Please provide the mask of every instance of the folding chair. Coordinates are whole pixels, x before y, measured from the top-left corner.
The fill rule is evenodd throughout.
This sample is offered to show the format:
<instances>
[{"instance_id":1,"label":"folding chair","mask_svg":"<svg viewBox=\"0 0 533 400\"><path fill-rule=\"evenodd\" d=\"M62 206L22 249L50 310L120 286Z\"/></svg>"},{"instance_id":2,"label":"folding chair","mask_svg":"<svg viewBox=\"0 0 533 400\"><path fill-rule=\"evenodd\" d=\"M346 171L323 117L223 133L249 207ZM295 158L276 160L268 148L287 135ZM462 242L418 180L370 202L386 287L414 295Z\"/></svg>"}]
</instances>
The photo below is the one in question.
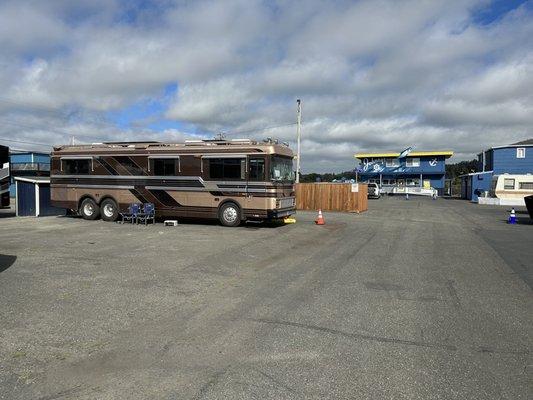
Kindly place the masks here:
<instances>
[{"instance_id":1,"label":"folding chair","mask_svg":"<svg viewBox=\"0 0 533 400\"><path fill-rule=\"evenodd\" d=\"M152 203L145 203L143 207L143 212L142 212L137 215L137 223L142 222L146 225L147 225L148 221L152 221L152 223L155 223L155 205Z\"/></svg>"},{"instance_id":2,"label":"folding chair","mask_svg":"<svg viewBox=\"0 0 533 400\"><path fill-rule=\"evenodd\" d=\"M132 224L137 222L138 215L140 214L141 210L141 205L137 203L133 203L128 206L128 211L125 213L120 213L122 219L121 223L124 224L124 222L131 222Z\"/></svg>"}]
</instances>

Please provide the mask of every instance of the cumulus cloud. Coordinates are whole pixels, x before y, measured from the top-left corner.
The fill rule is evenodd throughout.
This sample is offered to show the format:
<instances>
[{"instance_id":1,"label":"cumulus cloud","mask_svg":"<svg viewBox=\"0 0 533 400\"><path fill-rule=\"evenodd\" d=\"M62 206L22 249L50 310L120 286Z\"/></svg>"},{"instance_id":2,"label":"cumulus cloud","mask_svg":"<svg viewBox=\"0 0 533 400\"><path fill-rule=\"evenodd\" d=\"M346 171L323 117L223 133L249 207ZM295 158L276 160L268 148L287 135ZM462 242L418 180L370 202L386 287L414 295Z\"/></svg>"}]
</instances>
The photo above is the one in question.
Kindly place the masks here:
<instances>
[{"instance_id":1,"label":"cumulus cloud","mask_svg":"<svg viewBox=\"0 0 533 400\"><path fill-rule=\"evenodd\" d=\"M189 2L161 0L144 3L115 0L54 1L50 2L5 0L0 6L0 137L27 142L66 143L71 135L82 141L125 140L180 140L202 133L207 136L226 131L229 137L245 136L259 139L271 135L294 144L296 98L303 100L303 171L336 171L354 168L353 154L358 151L396 150L413 145L418 149L453 149L457 160L471 158L479 149L531 137L533 106L533 7L531 0L488 21L478 18L491 4L489 0L425 1L362 0L358 1L256 1L242 0ZM141 114L130 126L120 126L111 116L137 104L148 104L159 103L162 108L148 118ZM159 119L168 125L175 121L177 129L149 127ZM178 88L170 93L164 93L169 84Z\"/></svg>"}]
</instances>

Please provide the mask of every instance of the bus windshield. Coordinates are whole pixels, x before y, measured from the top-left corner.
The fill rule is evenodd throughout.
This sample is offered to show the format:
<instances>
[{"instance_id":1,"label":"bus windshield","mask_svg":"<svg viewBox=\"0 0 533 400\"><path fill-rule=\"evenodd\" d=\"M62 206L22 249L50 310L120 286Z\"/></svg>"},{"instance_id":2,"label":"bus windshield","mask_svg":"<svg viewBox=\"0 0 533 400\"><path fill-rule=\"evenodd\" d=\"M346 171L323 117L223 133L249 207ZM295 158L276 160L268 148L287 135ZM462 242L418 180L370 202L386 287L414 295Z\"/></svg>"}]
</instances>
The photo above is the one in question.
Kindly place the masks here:
<instances>
[{"instance_id":1,"label":"bus windshield","mask_svg":"<svg viewBox=\"0 0 533 400\"><path fill-rule=\"evenodd\" d=\"M270 173L271 171L271 179L274 181L294 181L293 164L292 159L278 156L273 156L271 160Z\"/></svg>"}]
</instances>

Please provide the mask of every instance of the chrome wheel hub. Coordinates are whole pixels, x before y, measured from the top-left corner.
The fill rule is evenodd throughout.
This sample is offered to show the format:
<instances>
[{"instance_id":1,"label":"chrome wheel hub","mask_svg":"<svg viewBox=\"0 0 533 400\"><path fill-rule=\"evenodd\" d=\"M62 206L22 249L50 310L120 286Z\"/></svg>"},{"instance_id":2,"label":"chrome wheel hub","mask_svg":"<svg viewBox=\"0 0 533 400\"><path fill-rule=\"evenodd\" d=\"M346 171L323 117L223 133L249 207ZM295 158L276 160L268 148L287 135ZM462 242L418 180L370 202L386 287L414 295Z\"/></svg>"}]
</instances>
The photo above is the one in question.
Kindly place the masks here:
<instances>
[{"instance_id":1,"label":"chrome wheel hub","mask_svg":"<svg viewBox=\"0 0 533 400\"><path fill-rule=\"evenodd\" d=\"M111 218L114 214L114 207L110 204L106 204L103 208L103 212L105 216Z\"/></svg>"},{"instance_id":2,"label":"chrome wheel hub","mask_svg":"<svg viewBox=\"0 0 533 400\"><path fill-rule=\"evenodd\" d=\"M223 218L227 221L231 223L236 221L237 217L237 211L236 209L232 207L229 207L225 209L223 213Z\"/></svg>"},{"instance_id":3,"label":"chrome wheel hub","mask_svg":"<svg viewBox=\"0 0 533 400\"><path fill-rule=\"evenodd\" d=\"M94 211L94 208L92 204L89 203L84 205L84 211L85 215L89 216L93 215Z\"/></svg>"}]
</instances>

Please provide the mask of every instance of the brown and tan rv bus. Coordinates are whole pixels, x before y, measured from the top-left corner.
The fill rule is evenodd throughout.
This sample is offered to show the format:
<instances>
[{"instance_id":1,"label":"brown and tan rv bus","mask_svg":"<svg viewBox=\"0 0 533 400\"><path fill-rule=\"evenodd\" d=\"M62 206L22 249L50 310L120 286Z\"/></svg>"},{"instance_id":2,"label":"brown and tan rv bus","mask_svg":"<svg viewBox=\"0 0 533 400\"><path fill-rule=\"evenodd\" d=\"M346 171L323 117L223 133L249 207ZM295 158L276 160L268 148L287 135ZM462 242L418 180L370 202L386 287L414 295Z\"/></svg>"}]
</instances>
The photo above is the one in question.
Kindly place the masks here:
<instances>
[{"instance_id":1,"label":"brown and tan rv bus","mask_svg":"<svg viewBox=\"0 0 533 400\"><path fill-rule=\"evenodd\" d=\"M86 219L92 220L100 217L107 221L114 221L132 203L154 203L157 216L217 218L226 226L235 226L248 219L264 220L281 218L295 213L294 173L292 168L293 154L289 147L268 141L264 143L243 139L233 140L206 140L188 141L183 144L151 142L142 143L130 142L55 147L51 159L51 199L54 206L69 209L77 212Z\"/></svg>"}]
</instances>

